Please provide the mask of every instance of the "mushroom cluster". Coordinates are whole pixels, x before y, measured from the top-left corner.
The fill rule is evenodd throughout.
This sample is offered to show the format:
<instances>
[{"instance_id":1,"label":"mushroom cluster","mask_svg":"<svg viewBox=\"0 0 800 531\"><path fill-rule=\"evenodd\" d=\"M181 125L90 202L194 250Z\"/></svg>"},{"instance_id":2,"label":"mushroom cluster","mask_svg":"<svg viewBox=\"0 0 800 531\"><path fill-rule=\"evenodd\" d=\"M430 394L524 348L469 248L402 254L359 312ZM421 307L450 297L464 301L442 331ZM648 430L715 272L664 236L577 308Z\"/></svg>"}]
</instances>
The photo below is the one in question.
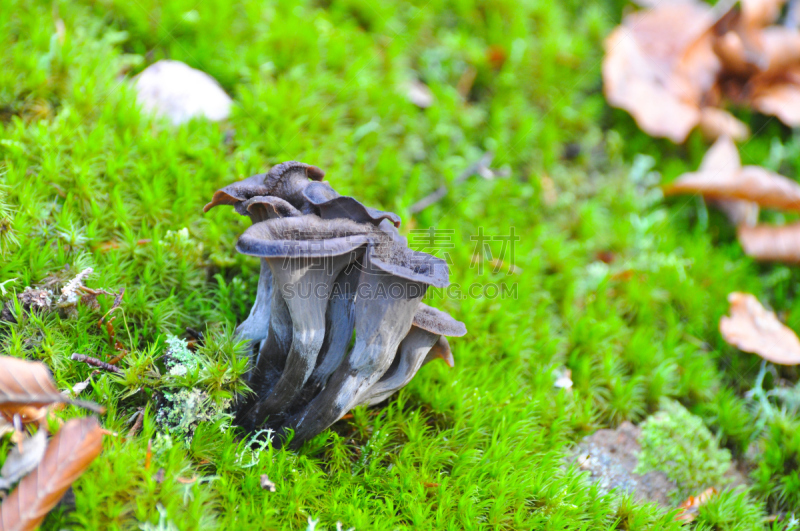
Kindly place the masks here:
<instances>
[{"instance_id":1,"label":"mushroom cluster","mask_svg":"<svg viewBox=\"0 0 800 531\"><path fill-rule=\"evenodd\" d=\"M339 194L323 180L324 172L315 166L293 161L275 165L268 173L255 175L217 191L204 211L219 205L233 205L238 213L250 217L253 223L238 239L236 251L262 259L255 303L247 319L236 330L240 338L250 341L252 360L247 382L254 393L240 402L236 421L246 429L269 428L283 435L292 429L291 445L296 447L318 434L359 404L378 404L408 383L422 365L439 357L452 366L453 358L445 336L463 336L466 332L464 324L421 302L429 286L444 287L449 283L446 262L431 255L411 250L397 229L401 220L396 214L369 208L353 198Z\"/></svg>"}]
</instances>

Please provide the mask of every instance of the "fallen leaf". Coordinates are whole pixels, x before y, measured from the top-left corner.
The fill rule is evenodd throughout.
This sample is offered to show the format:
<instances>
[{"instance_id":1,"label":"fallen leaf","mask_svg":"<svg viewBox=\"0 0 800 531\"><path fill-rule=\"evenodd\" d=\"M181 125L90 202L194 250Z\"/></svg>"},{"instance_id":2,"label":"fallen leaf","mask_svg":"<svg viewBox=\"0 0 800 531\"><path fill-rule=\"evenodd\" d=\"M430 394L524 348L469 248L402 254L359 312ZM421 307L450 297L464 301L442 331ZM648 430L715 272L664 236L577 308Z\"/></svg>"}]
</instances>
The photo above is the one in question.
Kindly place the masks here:
<instances>
[{"instance_id":1,"label":"fallen leaf","mask_svg":"<svg viewBox=\"0 0 800 531\"><path fill-rule=\"evenodd\" d=\"M742 23L749 28L757 28L764 27L775 22L781 13L781 9L787 0L741 0Z\"/></svg>"},{"instance_id":2,"label":"fallen leaf","mask_svg":"<svg viewBox=\"0 0 800 531\"><path fill-rule=\"evenodd\" d=\"M417 80L413 80L406 85L406 95L410 102L420 108L424 109L429 107L433 104L434 98L433 94L430 90L427 85Z\"/></svg>"},{"instance_id":3,"label":"fallen leaf","mask_svg":"<svg viewBox=\"0 0 800 531\"><path fill-rule=\"evenodd\" d=\"M720 320L719 327L721 335L725 341L743 351L756 354L768 361L783 365L795 365L800 364L800 341L794 332L779 321L774 313L765 309L753 295L745 293L733 292L727 297L730 304L729 316L723 316Z\"/></svg>"},{"instance_id":4,"label":"fallen leaf","mask_svg":"<svg viewBox=\"0 0 800 531\"><path fill-rule=\"evenodd\" d=\"M0 490L9 490L11 486L38 466L44 455L47 445L47 432L41 428L34 436L25 438L23 441L14 446L8 456L0 472Z\"/></svg>"},{"instance_id":5,"label":"fallen leaf","mask_svg":"<svg viewBox=\"0 0 800 531\"><path fill-rule=\"evenodd\" d=\"M0 407L0 416L10 420L14 419L15 415L23 425L35 422L41 422L46 416L48 409L47 407L22 406L12 405L8 405Z\"/></svg>"},{"instance_id":6,"label":"fallen leaf","mask_svg":"<svg viewBox=\"0 0 800 531\"><path fill-rule=\"evenodd\" d=\"M270 481L267 474L262 474L260 478L260 484L261 488L267 490L271 492L276 492L276 486L274 482Z\"/></svg>"},{"instance_id":7,"label":"fallen leaf","mask_svg":"<svg viewBox=\"0 0 800 531\"><path fill-rule=\"evenodd\" d=\"M51 441L41 461L35 470L21 480L17 488L0 504L0 531L33 530L40 524L48 512L55 506L72 483L79 477L102 450L102 432L96 417L69 420Z\"/></svg>"},{"instance_id":8,"label":"fallen leaf","mask_svg":"<svg viewBox=\"0 0 800 531\"><path fill-rule=\"evenodd\" d=\"M607 250L600 250L595 255L596 259L606 264L612 264L616 259L616 255L613 251Z\"/></svg>"},{"instance_id":9,"label":"fallen leaf","mask_svg":"<svg viewBox=\"0 0 800 531\"><path fill-rule=\"evenodd\" d=\"M718 493L717 489L710 487L697 496L689 496L679 507L679 512L674 520L678 521L691 522L696 518L699 507L707 503L710 499Z\"/></svg>"},{"instance_id":10,"label":"fallen leaf","mask_svg":"<svg viewBox=\"0 0 800 531\"><path fill-rule=\"evenodd\" d=\"M726 136L736 141L741 141L746 140L750 134L749 127L725 110L713 107L706 107L700 110L699 126L700 130L707 139L714 141L721 137Z\"/></svg>"},{"instance_id":11,"label":"fallen leaf","mask_svg":"<svg viewBox=\"0 0 800 531\"><path fill-rule=\"evenodd\" d=\"M623 23L610 34L605 43L606 52L602 69L605 95L610 105L627 110L636 121L640 128L652 136L668 138L676 143L682 143L692 129L699 124L701 116L700 107L705 103L706 95L715 84L722 65L713 50L713 36L711 30L716 20L710 7L699 2L661 3L651 9L634 13L625 17Z\"/></svg>"},{"instance_id":12,"label":"fallen leaf","mask_svg":"<svg viewBox=\"0 0 800 531\"><path fill-rule=\"evenodd\" d=\"M487 60L494 70L499 70L504 65L507 59L508 54L505 48L501 45L494 44L488 47L486 54Z\"/></svg>"},{"instance_id":13,"label":"fallen leaf","mask_svg":"<svg viewBox=\"0 0 800 531\"><path fill-rule=\"evenodd\" d=\"M721 137L708 151L698 171L683 174L664 188L665 195L688 193L698 193L707 198L729 200L733 199L750 201L762 206L794 211L800 211L800 184L786 177L757 166L741 166L739 156L735 146L729 137Z\"/></svg>"},{"instance_id":14,"label":"fallen leaf","mask_svg":"<svg viewBox=\"0 0 800 531\"><path fill-rule=\"evenodd\" d=\"M800 222L782 226L758 225L752 227L740 226L737 231L737 237L745 253L749 256L761 261L773 261L789 263L800 263Z\"/></svg>"},{"instance_id":15,"label":"fallen leaf","mask_svg":"<svg viewBox=\"0 0 800 531\"><path fill-rule=\"evenodd\" d=\"M43 363L24 360L6 356L0 356L0 410L15 406L28 406L41 407L56 403L67 403L77 405L95 411L103 411L101 407L96 404L89 402L73 400L58 391L54 384L47 368Z\"/></svg>"},{"instance_id":16,"label":"fallen leaf","mask_svg":"<svg viewBox=\"0 0 800 531\"><path fill-rule=\"evenodd\" d=\"M96 371L93 371L87 379L83 381L78 383L72 387L73 396L77 397L81 393L88 387L91 382L92 378Z\"/></svg>"},{"instance_id":17,"label":"fallen leaf","mask_svg":"<svg viewBox=\"0 0 800 531\"><path fill-rule=\"evenodd\" d=\"M648 8L628 15L606 40L603 67L604 92L610 105L627 110L643 130L652 136L667 138L681 144L696 125L707 138L716 139L724 134L741 141L749 135L748 127L719 106L726 100L775 116L789 126L800 126L800 30L789 20L776 24L786 0L743 0L739 2L722 0L712 7L696 0L676 1L639 0L639 5Z\"/></svg>"},{"instance_id":18,"label":"fallen leaf","mask_svg":"<svg viewBox=\"0 0 800 531\"><path fill-rule=\"evenodd\" d=\"M554 384L555 387L565 389L569 391L573 388L573 382L571 378L571 369L566 369L556 373L557 378Z\"/></svg>"},{"instance_id":19,"label":"fallen leaf","mask_svg":"<svg viewBox=\"0 0 800 531\"><path fill-rule=\"evenodd\" d=\"M754 78L751 82L749 103L756 109L762 113L776 116L782 122L787 125L794 126L800 125L800 66L795 66L776 76L764 76Z\"/></svg>"}]
</instances>

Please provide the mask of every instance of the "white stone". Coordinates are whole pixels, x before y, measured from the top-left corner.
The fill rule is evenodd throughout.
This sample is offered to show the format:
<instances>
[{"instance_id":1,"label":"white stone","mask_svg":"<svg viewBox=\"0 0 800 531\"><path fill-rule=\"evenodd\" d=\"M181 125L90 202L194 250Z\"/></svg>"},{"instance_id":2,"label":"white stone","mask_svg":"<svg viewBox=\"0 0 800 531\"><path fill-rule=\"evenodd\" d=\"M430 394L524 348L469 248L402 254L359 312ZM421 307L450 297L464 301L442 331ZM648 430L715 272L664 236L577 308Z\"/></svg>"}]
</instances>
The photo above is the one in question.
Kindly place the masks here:
<instances>
[{"instance_id":1,"label":"white stone","mask_svg":"<svg viewBox=\"0 0 800 531\"><path fill-rule=\"evenodd\" d=\"M138 100L146 110L168 118L173 124L178 125L197 117L204 117L213 121L220 121L229 117L232 103L231 99L211 76L201 71L194 69L179 61L169 60L161 60L148 67L133 79Z\"/></svg>"}]
</instances>

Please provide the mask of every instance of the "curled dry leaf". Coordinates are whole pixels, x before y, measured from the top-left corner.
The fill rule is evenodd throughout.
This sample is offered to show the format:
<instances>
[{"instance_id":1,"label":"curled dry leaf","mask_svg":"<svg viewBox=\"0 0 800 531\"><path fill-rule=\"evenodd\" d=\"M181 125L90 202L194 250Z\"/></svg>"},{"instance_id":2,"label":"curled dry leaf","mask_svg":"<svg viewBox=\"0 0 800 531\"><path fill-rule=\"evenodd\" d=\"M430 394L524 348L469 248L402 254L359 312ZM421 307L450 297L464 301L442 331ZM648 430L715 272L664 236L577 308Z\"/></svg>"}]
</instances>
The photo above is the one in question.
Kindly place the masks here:
<instances>
[{"instance_id":1,"label":"curled dry leaf","mask_svg":"<svg viewBox=\"0 0 800 531\"><path fill-rule=\"evenodd\" d=\"M752 227L739 226L737 233L738 239L746 254L758 260L765 261L774 261L790 263L800 263L800 222L782 226L759 225Z\"/></svg>"},{"instance_id":2,"label":"curled dry leaf","mask_svg":"<svg viewBox=\"0 0 800 531\"><path fill-rule=\"evenodd\" d=\"M629 112L643 130L652 136L668 138L677 143L683 142L691 130L698 125L705 136L712 139L725 135L740 141L750 133L744 124L719 107L726 100L775 116L790 127L800 125L800 32L791 19L782 25L776 24L786 0L720 0L713 8L697 0L659 2L640 0L639 4L647 9L626 16L622 24L607 38L603 70L604 87L608 103Z\"/></svg>"},{"instance_id":3,"label":"curled dry leaf","mask_svg":"<svg viewBox=\"0 0 800 531\"><path fill-rule=\"evenodd\" d=\"M711 29L716 20L710 7L699 2L661 3L649 10L634 13L625 17L623 23L610 34L605 43L606 54L603 63L604 92L610 105L627 110L643 130L652 136L668 138L680 144L701 120L701 106L705 105L706 95L714 85L721 64L713 50Z\"/></svg>"},{"instance_id":4,"label":"curled dry leaf","mask_svg":"<svg viewBox=\"0 0 800 531\"><path fill-rule=\"evenodd\" d=\"M751 81L750 98L752 106L762 113L776 116L783 123L792 126L800 125L800 65L796 65L776 75L765 75L756 77Z\"/></svg>"},{"instance_id":5,"label":"curled dry leaf","mask_svg":"<svg viewBox=\"0 0 800 531\"><path fill-rule=\"evenodd\" d=\"M80 406L93 411L102 412L103 408L94 403L74 400L59 392L54 383L47 368L43 363L28 361L6 356L0 356L0 411L19 406L28 406L41 407L56 403L67 403Z\"/></svg>"},{"instance_id":6,"label":"curled dry leaf","mask_svg":"<svg viewBox=\"0 0 800 531\"><path fill-rule=\"evenodd\" d=\"M688 193L700 193L706 198L728 200L743 200L752 202L764 207L770 207L793 211L800 211L800 184L788 178L757 166L741 166L737 149L729 137L721 137L708 151L698 171L684 174L664 188L664 194L669 195Z\"/></svg>"},{"instance_id":7,"label":"curled dry leaf","mask_svg":"<svg viewBox=\"0 0 800 531\"><path fill-rule=\"evenodd\" d=\"M745 140L749 137L750 133L748 126L739 120L730 113L722 109L711 107L705 107L700 112L699 124L700 130L706 138L713 141L723 137L729 137L736 141L741 141Z\"/></svg>"},{"instance_id":8,"label":"curled dry leaf","mask_svg":"<svg viewBox=\"0 0 800 531\"><path fill-rule=\"evenodd\" d=\"M697 496L689 496L679 507L679 512L675 519L676 521L691 522L696 518L699 507L705 504L714 496L718 493L717 489L710 487Z\"/></svg>"},{"instance_id":9,"label":"curled dry leaf","mask_svg":"<svg viewBox=\"0 0 800 531\"><path fill-rule=\"evenodd\" d=\"M44 455L47 445L47 432L41 428L34 436L26 438L15 446L9 454L0 472L0 490L8 490L15 483L38 466Z\"/></svg>"},{"instance_id":10,"label":"curled dry leaf","mask_svg":"<svg viewBox=\"0 0 800 531\"><path fill-rule=\"evenodd\" d=\"M39 525L46 515L58 502L69 487L101 452L103 432L95 417L69 420L61 429L52 440L37 468L22 480L14 491L0 504L0 531L18 531L35 529Z\"/></svg>"},{"instance_id":11,"label":"curled dry leaf","mask_svg":"<svg viewBox=\"0 0 800 531\"><path fill-rule=\"evenodd\" d=\"M800 341L794 332L779 321L774 313L765 309L753 295L745 293L733 292L728 297L730 305L729 316L722 316L719 326L721 335L725 341L743 351L756 354L766 360L777 364L788 365L795 365L800 364Z\"/></svg>"}]
</instances>

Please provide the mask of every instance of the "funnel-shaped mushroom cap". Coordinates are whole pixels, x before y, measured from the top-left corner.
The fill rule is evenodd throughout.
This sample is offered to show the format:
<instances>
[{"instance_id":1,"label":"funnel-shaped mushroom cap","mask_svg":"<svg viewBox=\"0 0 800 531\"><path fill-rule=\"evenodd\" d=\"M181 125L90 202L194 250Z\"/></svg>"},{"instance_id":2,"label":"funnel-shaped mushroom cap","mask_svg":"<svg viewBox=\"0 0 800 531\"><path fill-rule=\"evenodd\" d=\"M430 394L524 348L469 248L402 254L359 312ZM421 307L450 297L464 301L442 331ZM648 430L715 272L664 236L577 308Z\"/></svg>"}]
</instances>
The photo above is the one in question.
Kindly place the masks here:
<instances>
[{"instance_id":1,"label":"funnel-shaped mushroom cap","mask_svg":"<svg viewBox=\"0 0 800 531\"><path fill-rule=\"evenodd\" d=\"M426 253L414 251L392 240L392 236L381 231L377 242L373 240L374 245L370 247L369 253L370 261L376 268L401 278L441 288L449 285L449 274L448 267L445 261ZM375 239L376 233L372 233Z\"/></svg>"},{"instance_id":2,"label":"funnel-shaped mushroom cap","mask_svg":"<svg viewBox=\"0 0 800 531\"><path fill-rule=\"evenodd\" d=\"M304 202L303 191L309 183L309 179L320 182L324 177L324 172L318 167L295 161L289 161L277 165L271 168L265 177L265 184L268 190L268 194L282 198L296 207L301 208Z\"/></svg>"},{"instance_id":3,"label":"funnel-shaped mushroom cap","mask_svg":"<svg viewBox=\"0 0 800 531\"><path fill-rule=\"evenodd\" d=\"M238 251L244 254L268 258L290 258L336 256L350 252L367 243L370 228L348 220L324 220L312 215L273 219L257 223L248 228L239 239L236 247Z\"/></svg>"},{"instance_id":4,"label":"funnel-shaped mushroom cap","mask_svg":"<svg viewBox=\"0 0 800 531\"><path fill-rule=\"evenodd\" d=\"M379 230L390 235L393 241L397 244L402 246L407 247L408 245L407 239L400 234L396 226L391 222L387 219L383 219L378 226Z\"/></svg>"},{"instance_id":5,"label":"funnel-shaped mushroom cap","mask_svg":"<svg viewBox=\"0 0 800 531\"><path fill-rule=\"evenodd\" d=\"M444 336L439 336L437 341L425 357L423 364L424 365L438 358L443 360L450 368L454 368L454 360L449 343Z\"/></svg>"},{"instance_id":6,"label":"funnel-shaped mushroom cap","mask_svg":"<svg viewBox=\"0 0 800 531\"><path fill-rule=\"evenodd\" d=\"M444 312L420 303L413 320L412 327L400 345L390 367L377 383L372 386L360 399L360 403L374 405L384 400L406 385L414 377L421 366L439 357L451 367L455 365L449 344L443 334L458 336L464 335L466 331L464 324L454 319Z\"/></svg>"},{"instance_id":7,"label":"funnel-shaped mushroom cap","mask_svg":"<svg viewBox=\"0 0 800 531\"><path fill-rule=\"evenodd\" d=\"M255 174L250 177L227 186L215 192L211 201L204 208L204 212L208 212L212 208L219 205L235 205L252 197L259 196L268 195L269 189L265 182L266 174Z\"/></svg>"},{"instance_id":8,"label":"funnel-shaped mushroom cap","mask_svg":"<svg viewBox=\"0 0 800 531\"><path fill-rule=\"evenodd\" d=\"M413 326L423 329L435 334L444 336L459 337L465 335L467 331L464 323L458 321L445 312L429 306L421 302L413 318Z\"/></svg>"},{"instance_id":9,"label":"funnel-shaped mushroom cap","mask_svg":"<svg viewBox=\"0 0 800 531\"><path fill-rule=\"evenodd\" d=\"M272 196L255 196L243 202L238 203L234 206L237 212L243 215L251 215L256 222L275 218L300 216L302 213L288 202L278 197Z\"/></svg>"},{"instance_id":10,"label":"funnel-shaped mushroom cap","mask_svg":"<svg viewBox=\"0 0 800 531\"><path fill-rule=\"evenodd\" d=\"M367 207L352 197L339 195L328 183L323 182L309 183L303 192L305 199L319 209L321 218L326 219L344 218L363 223L370 223L377 226L384 220L388 220L396 227L400 227L401 219L397 214Z\"/></svg>"}]
</instances>

